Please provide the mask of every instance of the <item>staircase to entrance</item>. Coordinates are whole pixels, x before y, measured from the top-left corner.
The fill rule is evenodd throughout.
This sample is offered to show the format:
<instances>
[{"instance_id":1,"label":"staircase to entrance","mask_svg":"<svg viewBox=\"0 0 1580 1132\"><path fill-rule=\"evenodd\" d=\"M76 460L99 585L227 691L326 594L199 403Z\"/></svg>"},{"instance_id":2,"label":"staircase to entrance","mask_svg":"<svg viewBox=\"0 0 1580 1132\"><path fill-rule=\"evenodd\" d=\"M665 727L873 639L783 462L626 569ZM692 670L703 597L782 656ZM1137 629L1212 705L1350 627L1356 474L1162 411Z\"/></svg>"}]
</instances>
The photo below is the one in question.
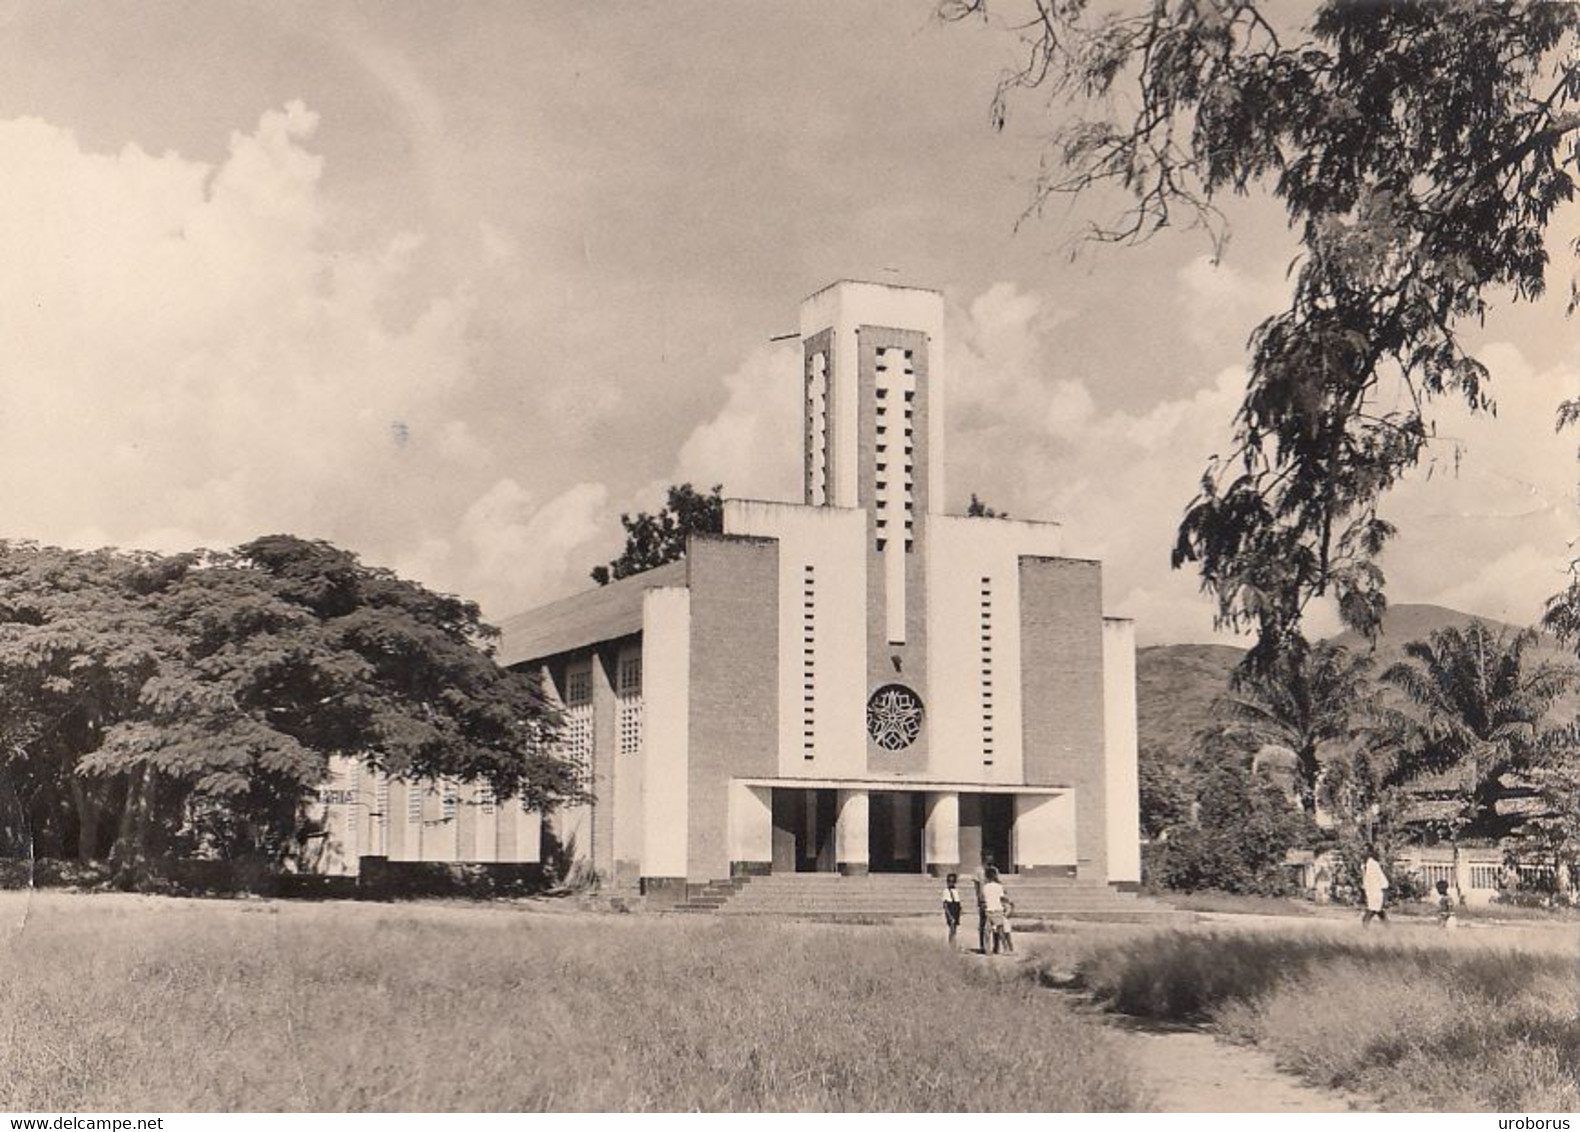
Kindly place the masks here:
<instances>
[{"instance_id":1,"label":"staircase to entrance","mask_svg":"<svg viewBox=\"0 0 1580 1132\"><path fill-rule=\"evenodd\" d=\"M711 882L693 887L674 911L689 913L711 913L723 916L769 916L833 920L887 919L940 915L942 880L921 874L874 874L847 877L836 873L786 873ZM1004 880L1018 920L1075 920L1159 923L1190 922L1194 917L1151 899L1117 889L1100 881L1066 877L1021 877L1011 874ZM969 881L960 886L968 927L974 920L973 894Z\"/></svg>"}]
</instances>

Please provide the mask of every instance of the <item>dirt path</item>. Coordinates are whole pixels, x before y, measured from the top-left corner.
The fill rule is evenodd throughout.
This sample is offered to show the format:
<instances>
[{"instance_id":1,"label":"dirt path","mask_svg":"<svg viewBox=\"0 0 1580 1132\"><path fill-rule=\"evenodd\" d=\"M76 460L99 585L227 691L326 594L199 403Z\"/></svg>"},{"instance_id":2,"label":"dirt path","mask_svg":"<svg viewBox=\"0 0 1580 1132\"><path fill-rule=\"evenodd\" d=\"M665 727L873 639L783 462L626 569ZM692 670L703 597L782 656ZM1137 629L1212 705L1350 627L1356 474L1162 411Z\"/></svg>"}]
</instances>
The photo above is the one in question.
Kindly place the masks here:
<instances>
[{"instance_id":1,"label":"dirt path","mask_svg":"<svg viewBox=\"0 0 1580 1132\"><path fill-rule=\"evenodd\" d=\"M1200 1112L1333 1112L1366 1111L1364 1099L1313 1087L1278 1069L1271 1056L1257 1049L1229 1044L1202 1030L1149 1024L1104 1015L1103 1020L1128 1054L1158 1110L1171 1113Z\"/></svg>"},{"instance_id":2,"label":"dirt path","mask_svg":"<svg viewBox=\"0 0 1580 1132\"><path fill-rule=\"evenodd\" d=\"M1168 1113L1207 1112L1335 1112L1368 1111L1372 1108L1364 1097L1314 1087L1279 1069L1270 1055L1254 1047L1237 1045L1216 1038L1209 1030L1193 1026L1155 1022L1108 1013L1093 1006L1083 994L1070 989L1050 988L1048 992L1063 999L1082 1017L1106 1029L1129 1060L1157 1110ZM965 959L1004 978L1016 978L1014 962L967 953Z\"/></svg>"}]
</instances>

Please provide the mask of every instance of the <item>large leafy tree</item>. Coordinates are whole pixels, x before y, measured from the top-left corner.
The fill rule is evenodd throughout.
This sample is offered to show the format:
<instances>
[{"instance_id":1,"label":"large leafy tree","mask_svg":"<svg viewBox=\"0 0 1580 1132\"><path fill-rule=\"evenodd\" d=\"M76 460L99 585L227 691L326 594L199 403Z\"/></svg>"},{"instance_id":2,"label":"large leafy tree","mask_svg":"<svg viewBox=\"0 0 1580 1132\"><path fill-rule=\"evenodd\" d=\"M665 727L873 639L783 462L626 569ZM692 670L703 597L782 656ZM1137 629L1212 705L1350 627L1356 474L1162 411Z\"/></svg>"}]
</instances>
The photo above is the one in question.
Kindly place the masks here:
<instances>
[{"instance_id":1,"label":"large leafy tree","mask_svg":"<svg viewBox=\"0 0 1580 1132\"><path fill-rule=\"evenodd\" d=\"M176 556L88 554L8 544L0 555L0 677L12 733L6 761L56 851L74 839L81 855L98 854L105 841L80 803L75 821L65 820L63 799L89 789L119 812L114 838L119 859L134 861L181 839L205 834L225 851L283 854L303 798L322 781L329 756L344 753L395 776L488 782L499 797L519 796L540 810L579 797L579 769L566 763L553 742L557 720L533 678L498 667L491 654L492 630L472 603L428 590L325 543L271 535L226 554Z\"/></svg>"},{"instance_id":2,"label":"large leafy tree","mask_svg":"<svg viewBox=\"0 0 1580 1132\"><path fill-rule=\"evenodd\" d=\"M1576 731L1572 727L1549 741L1529 771L1529 777L1543 808L1530 818L1529 829L1533 841L1567 865L1571 874L1571 883L1580 879L1580 746L1576 742Z\"/></svg>"},{"instance_id":3,"label":"large leafy tree","mask_svg":"<svg viewBox=\"0 0 1580 1132\"><path fill-rule=\"evenodd\" d=\"M77 773L82 755L97 748L115 723L138 713L142 686L154 676L173 643L154 618L149 600L187 561L109 552L75 552L10 543L0 545L0 769L15 800L22 841L39 854L60 855L74 849L83 859L101 854L113 832L102 822L124 799L125 784L91 780Z\"/></svg>"},{"instance_id":4,"label":"large leafy tree","mask_svg":"<svg viewBox=\"0 0 1580 1132\"><path fill-rule=\"evenodd\" d=\"M655 514L642 511L634 515L621 514L621 523L626 533L626 544L620 555L607 564L594 567L590 574L597 585L607 585L612 581L634 575L685 557L688 538L694 533L720 533L723 528L723 508L722 485L716 485L707 493L700 493L688 482L668 487L666 505Z\"/></svg>"},{"instance_id":5,"label":"large leafy tree","mask_svg":"<svg viewBox=\"0 0 1580 1132\"><path fill-rule=\"evenodd\" d=\"M1167 837L1172 831L1188 822L1192 811L1193 783L1185 770L1170 763L1157 752L1149 750L1143 753L1138 765L1138 797L1140 828L1143 837L1155 841Z\"/></svg>"},{"instance_id":6,"label":"large leafy tree","mask_svg":"<svg viewBox=\"0 0 1580 1132\"><path fill-rule=\"evenodd\" d=\"M1539 794L1532 769L1553 764L1549 754L1555 750L1550 715L1556 703L1576 683L1572 668L1548 662L1532 663L1529 652L1538 639L1534 631L1496 631L1479 620L1462 629L1451 627L1433 632L1428 640L1408 643L1405 659L1383 672L1383 679L1402 690L1418 714L1413 739L1404 745L1395 777L1406 782L1428 773L1462 783L1458 814L1450 821L1456 835L1497 839L1513 833L1523 824L1524 815L1509 803Z\"/></svg>"},{"instance_id":7,"label":"large leafy tree","mask_svg":"<svg viewBox=\"0 0 1580 1132\"><path fill-rule=\"evenodd\" d=\"M944 0L944 14L957 20L1013 4L1026 11L1024 63L1002 79L992 114L1000 126L1017 96L1035 90L1068 107L1045 157L1032 208L1068 194L1115 189L1129 204L1090 232L1098 241L1137 241L1166 228L1197 225L1223 237L1218 201L1226 194L1269 193L1281 203L1300 242L1289 302L1261 323L1252 339L1248 387L1236 419L1233 452L1210 463L1181 525L1173 561L1195 564L1224 624L1259 633L1251 663L1269 663L1293 635L1310 600L1331 595L1348 625L1371 633L1384 608L1384 577L1377 560L1394 529L1377 514L1381 497L1419 460L1431 437L1430 403L1447 395L1479 411L1491 408L1486 367L1466 348L1461 329L1480 320L1495 293L1531 301L1546 291L1547 229L1556 208L1572 198L1580 111L1580 57L1574 50L1580 5L1549 0L1401 0L1379 5L1333 0L1315 4L1308 27L1294 30L1256 0L1156 0L1112 15L1081 0ZM1565 601L1580 609L1580 586Z\"/></svg>"},{"instance_id":8,"label":"large leafy tree","mask_svg":"<svg viewBox=\"0 0 1580 1132\"><path fill-rule=\"evenodd\" d=\"M1297 637L1289 639L1267 666L1234 672L1229 691L1214 702L1218 726L1229 736L1288 749L1295 757L1296 782L1303 809L1314 816L1322 764L1319 756L1324 749L1342 749L1373 724L1374 707L1370 674L1373 658L1328 641L1312 645Z\"/></svg>"},{"instance_id":9,"label":"large leafy tree","mask_svg":"<svg viewBox=\"0 0 1580 1132\"><path fill-rule=\"evenodd\" d=\"M1159 881L1167 887L1187 891L1213 889L1237 893L1286 894L1290 879L1283 866L1288 850L1310 841L1312 829L1307 819L1291 805L1282 788L1267 778L1253 774L1246 754L1223 736L1208 736L1196 759L1194 821L1186 828L1175 828L1151 858Z\"/></svg>"}]
</instances>

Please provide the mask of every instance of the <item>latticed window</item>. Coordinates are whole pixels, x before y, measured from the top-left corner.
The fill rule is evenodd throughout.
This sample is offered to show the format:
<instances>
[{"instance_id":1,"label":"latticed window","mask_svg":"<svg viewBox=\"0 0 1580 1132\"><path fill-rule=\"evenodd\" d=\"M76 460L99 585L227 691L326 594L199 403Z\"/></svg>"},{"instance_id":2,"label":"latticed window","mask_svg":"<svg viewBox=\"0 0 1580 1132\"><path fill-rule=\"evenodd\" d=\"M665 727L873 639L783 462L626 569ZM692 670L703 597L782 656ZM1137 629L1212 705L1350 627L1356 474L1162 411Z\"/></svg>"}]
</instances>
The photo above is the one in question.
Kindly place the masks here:
<instances>
[{"instance_id":1,"label":"latticed window","mask_svg":"<svg viewBox=\"0 0 1580 1132\"><path fill-rule=\"evenodd\" d=\"M984 765L992 765L995 751L994 712L993 602L991 578L982 577L980 589L979 630L980 705L982 756Z\"/></svg>"},{"instance_id":2,"label":"latticed window","mask_svg":"<svg viewBox=\"0 0 1580 1132\"><path fill-rule=\"evenodd\" d=\"M919 735L923 718L923 706L919 697L909 688L896 683L880 687L869 699L867 717L869 735L876 745L886 750L897 751L909 747Z\"/></svg>"},{"instance_id":3,"label":"latticed window","mask_svg":"<svg viewBox=\"0 0 1580 1132\"><path fill-rule=\"evenodd\" d=\"M388 777L383 773L378 773L376 778L375 799L379 836L378 845L380 853L384 851L390 815L390 789Z\"/></svg>"},{"instance_id":4,"label":"latticed window","mask_svg":"<svg viewBox=\"0 0 1580 1132\"><path fill-rule=\"evenodd\" d=\"M422 818L424 785L417 782L411 782L406 785L407 819L411 822L420 822Z\"/></svg>"},{"instance_id":5,"label":"latticed window","mask_svg":"<svg viewBox=\"0 0 1580 1132\"><path fill-rule=\"evenodd\" d=\"M804 758L810 760L815 757L816 735L816 585L815 566L805 563L803 577L803 609L802 642L803 695L802 708Z\"/></svg>"},{"instance_id":6,"label":"latticed window","mask_svg":"<svg viewBox=\"0 0 1580 1132\"><path fill-rule=\"evenodd\" d=\"M441 816L443 821L450 821L455 817L457 805L457 792L454 784L446 783L442 786L441 803Z\"/></svg>"},{"instance_id":7,"label":"latticed window","mask_svg":"<svg viewBox=\"0 0 1580 1132\"><path fill-rule=\"evenodd\" d=\"M591 697L591 673L588 668L567 672L565 683L565 728L563 738L563 749L566 756L580 767L585 778L591 773L594 739Z\"/></svg>"},{"instance_id":8,"label":"latticed window","mask_svg":"<svg viewBox=\"0 0 1580 1132\"><path fill-rule=\"evenodd\" d=\"M808 481L807 485L809 501L812 505L822 506L828 502L828 439L827 416L828 384L828 354L820 351L811 356L808 368L806 416L807 422Z\"/></svg>"},{"instance_id":9,"label":"latticed window","mask_svg":"<svg viewBox=\"0 0 1580 1132\"><path fill-rule=\"evenodd\" d=\"M478 798L481 811L484 815L494 815L496 808L496 797L492 785L485 783L479 787Z\"/></svg>"},{"instance_id":10,"label":"latticed window","mask_svg":"<svg viewBox=\"0 0 1580 1132\"><path fill-rule=\"evenodd\" d=\"M618 665L617 682L618 710L617 714L619 750L621 755L635 755L640 752L642 744L642 660L640 652L622 657Z\"/></svg>"},{"instance_id":11,"label":"latticed window","mask_svg":"<svg viewBox=\"0 0 1580 1132\"><path fill-rule=\"evenodd\" d=\"M875 421L875 455L876 549L882 551L890 538L902 539L906 550L912 550L914 533L914 419L916 382L913 351L886 347L876 352Z\"/></svg>"}]
</instances>

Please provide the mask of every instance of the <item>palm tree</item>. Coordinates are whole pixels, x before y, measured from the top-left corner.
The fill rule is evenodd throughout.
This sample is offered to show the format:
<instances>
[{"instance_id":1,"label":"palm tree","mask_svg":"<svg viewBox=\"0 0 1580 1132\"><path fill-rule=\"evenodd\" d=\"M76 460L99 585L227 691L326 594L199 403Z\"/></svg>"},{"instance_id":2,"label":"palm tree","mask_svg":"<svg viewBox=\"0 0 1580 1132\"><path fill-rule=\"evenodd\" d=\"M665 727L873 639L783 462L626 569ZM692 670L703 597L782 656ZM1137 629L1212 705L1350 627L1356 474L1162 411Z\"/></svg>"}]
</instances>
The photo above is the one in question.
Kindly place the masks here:
<instances>
[{"instance_id":1,"label":"palm tree","mask_svg":"<svg viewBox=\"0 0 1580 1132\"><path fill-rule=\"evenodd\" d=\"M1214 708L1224 735L1287 748L1295 756L1296 784L1305 813L1314 816L1321 765L1318 752L1325 744L1348 741L1371 712L1373 693L1369 677L1373 658L1328 641L1312 645L1297 636L1264 668L1238 670L1232 678L1230 691L1216 700Z\"/></svg>"},{"instance_id":2,"label":"palm tree","mask_svg":"<svg viewBox=\"0 0 1580 1132\"><path fill-rule=\"evenodd\" d=\"M1428 774L1453 775L1463 786L1457 825L1465 834L1496 839L1510 834L1520 823L1519 815L1499 811L1498 803L1531 788L1530 772L1548 743L1545 720L1552 706L1576 683L1573 669L1548 662L1530 665L1526 653L1539 639L1534 630L1498 631L1475 619L1463 629L1451 627L1432 632L1428 641L1413 641L1405 647L1406 658L1383 673L1384 680L1400 689L1417 708L1411 739L1404 747L1396 777L1406 782Z\"/></svg>"}]
</instances>

